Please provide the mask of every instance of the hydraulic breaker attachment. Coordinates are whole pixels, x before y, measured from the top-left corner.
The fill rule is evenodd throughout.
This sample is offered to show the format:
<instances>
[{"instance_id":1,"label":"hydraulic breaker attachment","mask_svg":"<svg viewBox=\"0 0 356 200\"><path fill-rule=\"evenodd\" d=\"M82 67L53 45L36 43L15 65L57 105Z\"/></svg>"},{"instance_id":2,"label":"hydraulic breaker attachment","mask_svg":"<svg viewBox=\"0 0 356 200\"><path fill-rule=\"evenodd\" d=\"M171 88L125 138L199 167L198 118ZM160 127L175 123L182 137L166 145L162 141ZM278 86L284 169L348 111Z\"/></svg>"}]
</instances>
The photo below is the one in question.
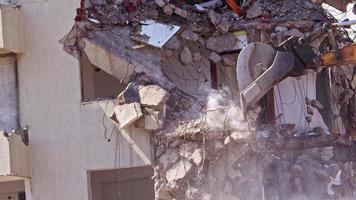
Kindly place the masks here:
<instances>
[{"instance_id":1,"label":"hydraulic breaker attachment","mask_svg":"<svg viewBox=\"0 0 356 200\"><path fill-rule=\"evenodd\" d=\"M275 85L287 77L290 72L294 69L295 63L295 58L293 54L289 52L277 51L275 57L271 66L245 89L240 93L240 98L242 110L243 110L245 115L246 115L247 110L251 108Z\"/></svg>"},{"instance_id":2,"label":"hydraulic breaker attachment","mask_svg":"<svg viewBox=\"0 0 356 200\"><path fill-rule=\"evenodd\" d=\"M326 67L343 65L348 64L356 64L356 43L339 49L332 31L335 27L343 26L356 23L356 21L346 23L325 24L310 34L301 38L291 37L283 42L274 49L270 45L259 43L252 43L246 46L240 53L237 64L237 75L240 94L240 100L241 107L246 116L248 110L252 109L263 96L278 83L289 76L300 76L306 73L307 69L321 69ZM333 50L322 53L312 47L310 43L319 37L327 34Z\"/></svg>"}]
</instances>

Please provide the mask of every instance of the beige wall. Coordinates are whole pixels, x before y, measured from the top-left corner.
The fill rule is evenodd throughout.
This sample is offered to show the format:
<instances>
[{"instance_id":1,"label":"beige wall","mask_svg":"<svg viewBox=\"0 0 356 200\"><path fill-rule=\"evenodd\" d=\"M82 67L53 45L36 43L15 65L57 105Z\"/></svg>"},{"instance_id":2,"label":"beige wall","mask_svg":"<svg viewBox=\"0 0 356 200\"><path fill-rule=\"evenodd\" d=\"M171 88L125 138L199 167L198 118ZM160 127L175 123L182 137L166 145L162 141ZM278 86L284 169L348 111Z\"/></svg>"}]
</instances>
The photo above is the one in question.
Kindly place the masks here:
<instances>
[{"instance_id":1,"label":"beige wall","mask_svg":"<svg viewBox=\"0 0 356 200\"><path fill-rule=\"evenodd\" d=\"M47 1L36 0L32 1L24 1L22 8L24 19L25 43L25 54L19 58L20 116L21 125L28 125L30 129L30 154L32 166L31 190L34 200L88 200L87 170L98 169L109 169L115 167L115 150L120 149L120 155L116 158L121 158L117 165L126 166L137 166L149 164L150 150L148 134L141 130L123 131L120 137L121 142L116 147L115 138L109 143L104 138L103 113L102 108L97 104L81 104L79 70L78 61L65 53L58 41L65 33L69 31L74 22L75 9L79 4L79 0L51 0ZM107 132L109 136L112 129L111 121L106 119Z\"/></svg>"}]
</instances>

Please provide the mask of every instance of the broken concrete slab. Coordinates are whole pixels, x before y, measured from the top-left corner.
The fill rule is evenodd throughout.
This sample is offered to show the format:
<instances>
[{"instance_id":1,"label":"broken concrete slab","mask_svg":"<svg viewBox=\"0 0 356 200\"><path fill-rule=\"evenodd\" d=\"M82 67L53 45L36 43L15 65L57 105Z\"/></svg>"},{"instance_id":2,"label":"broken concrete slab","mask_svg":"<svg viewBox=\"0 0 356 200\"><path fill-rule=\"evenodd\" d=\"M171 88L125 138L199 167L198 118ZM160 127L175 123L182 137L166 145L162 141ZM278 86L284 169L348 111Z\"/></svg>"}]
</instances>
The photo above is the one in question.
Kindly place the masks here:
<instances>
[{"instance_id":1,"label":"broken concrete slab","mask_svg":"<svg viewBox=\"0 0 356 200\"><path fill-rule=\"evenodd\" d=\"M174 13L173 6L172 8L171 4L166 4L168 5L164 5L162 9L163 9L163 11L165 14L170 16L171 15Z\"/></svg>"},{"instance_id":2,"label":"broken concrete slab","mask_svg":"<svg viewBox=\"0 0 356 200\"><path fill-rule=\"evenodd\" d=\"M121 129L125 128L130 125L143 116L140 105L139 103L132 103L128 104L125 104L116 106L115 109L115 115L117 120L119 124L119 128Z\"/></svg>"},{"instance_id":3,"label":"broken concrete slab","mask_svg":"<svg viewBox=\"0 0 356 200\"><path fill-rule=\"evenodd\" d=\"M184 47L184 48L180 54L180 60L183 64L187 65L193 63L193 56L189 48L188 47Z\"/></svg>"},{"instance_id":4,"label":"broken concrete slab","mask_svg":"<svg viewBox=\"0 0 356 200\"><path fill-rule=\"evenodd\" d=\"M227 33L220 36L214 37L212 37L207 40L206 46L208 49L213 51L219 53L229 52L241 49L245 46L244 45L238 38L238 36L232 33Z\"/></svg>"},{"instance_id":5,"label":"broken concrete slab","mask_svg":"<svg viewBox=\"0 0 356 200\"><path fill-rule=\"evenodd\" d=\"M187 18L188 16L188 12L186 10L176 7L174 9L174 13L183 18Z\"/></svg>"},{"instance_id":6,"label":"broken concrete slab","mask_svg":"<svg viewBox=\"0 0 356 200\"><path fill-rule=\"evenodd\" d=\"M166 3L164 0L155 0L155 2L158 6L162 8L163 7L167 4Z\"/></svg>"},{"instance_id":7,"label":"broken concrete slab","mask_svg":"<svg viewBox=\"0 0 356 200\"><path fill-rule=\"evenodd\" d=\"M183 159L182 159L179 161L170 168L166 173L166 180L169 182L176 181L181 179L185 177L189 173L192 168L192 164L190 162Z\"/></svg>"},{"instance_id":8,"label":"broken concrete slab","mask_svg":"<svg viewBox=\"0 0 356 200\"><path fill-rule=\"evenodd\" d=\"M170 95L169 92L157 85L148 85L146 86L140 86L139 88L139 92L140 100L141 104L147 107L156 109L157 110L161 110L166 102L168 100Z\"/></svg>"},{"instance_id":9,"label":"broken concrete slab","mask_svg":"<svg viewBox=\"0 0 356 200\"><path fill-rule=\"evenodd\" d=\"M201 54L199 52L195 52L193 55L193 58L194 62L199 62L202 58Z\"/></svg>"},{"instance_id":10,"label":"broken concrete slab","mask_svg":"<svg viewBox=\"0 0 356 200\"><path fill-rule=\"evenodd\" d=\"M210 60L215 63L219 63L221 60L220 54L219 56L217 53L213 52L209 55L209 60Z\"/></svg>"},{"instance_id":11,"label":"broken concrete slab","mask_svg":"<svg viewBox=\"0 0 356 200\"><path fill-rule=\"evenodd\" d=\"M298 37L302 37L305 35L297 29L295 28L292 29L288 31L283 32L283 35L286 37L291 37L289 36Z\"/></svg>"},{"instance_id":12,"label":"broken concrete slab","mask_svg":"<svg viewBox=\"0 0 356 200\"><path fill-rule=\"evenodd\" d=\"M128 77L133 73L135 66L130 64L127 60L121 57L117 56L113 54L89 40L85 38L84 43L85 41L85 46L84 51L91 63L107 73L120 80L124 80L126 82L128 81Z\"/></svg>"},{"instance_id":13,"label":"broken concrete slab","mask_svg":"<svg viewBox=\"0 0 356 200\"><path fill-rule=\"evenodd\" d=\"M165 106L162 110L158 111L156 111L152 109L146 109L147 114L145 114L144 121L144 125L145 129L150 130L157 130L162 128L163 126L166 113L166 109Z\"/></svg>"},{"instance_id":14,"label":"broken concrete slab","mask_svg":"<svg viewBox=\"0 0 356 200\"><path fill-rule=\"evenodd\" d=\"M190 160L197 166L198 166L202 163L203 159L202 155L202 151L199 147L199 149L195 149L191 156L191 159L188 160Z\"/></svg>"},{"instance_id":15,"label":"broken concrete slab","mask_svg":"<svg viewBox=\"0 0 356 200\"><path fill-rule=\"evenodd\" d=\"M208 16L210 20L211 23L215 26L217 26L221 21L221 16L214 11L215 10L210 10L208 14Z\"/></svg>"},{"instance_id":16,"label":"broken concrete slab","mask_svg":"<svg viewBox=\"0 0 356 200\"><path fill-rule=\"evenodd\" d=\"M178 50L180 47L180 42L178 38L174 36L175 37L173 37L166 43L164 47L171 50Z\"/></svg>"},{"instance_id":17,"label":"broken concrete slab","mask_svg":"<svg viewBox=\"0 0 356 200\"><path fill-rule=\"evenodd\" d=\"M187 142L183 144L180 147L179 153L181 157L182 157L189 160L190 159L192 155L196 148L197 150L198 146L196 143L191 142Z\"/></svg>"},{"instance_id":18,"label":"broken concrete slab","mask_svg":"<svg viewBox=\"0 0 356 200\"><path fill-rule=\"evenodd\" d=\"M155 184L160 184L155 187L155 194L156 198L154 199L159 200L172 200L172 196L170 194L166 189L166 184L164 183L160 183L162 184L156 183Z\"/></svg>"},{"instance_id":19,"label":"broken concrete slab","mask_svg":"<svg viewBox=\"0 0 356 200\"><path fill-rule=\"evenodd\" d=\"M221 33L225 33L229 32L230 28L232 25L231 23L226 20L223 20L220 24L216 26L216 29Z\"/></svg>"},{"instance_id":20,"label":"broken concrete slab","mask_svg":"<svg viewBox=\"0 0 356 200\"><path fill-rule=\"evenodd\" d=\"M250 6L246 15L247 18L250 19L254 19L260 17L263 13L263 8L260 2L256 1L254 1L251 6Z\"/></svg>"},{"instance_id":21,"label":"broken concrete slab","mask_svg":"<svg viewBox=\"0 0 356 200\"><path fill-rule=\"evenodd\" d=\"M184 31L181 35L182 38L186 40L194 41L195 42L199 40L199 36L195 33L192 31L188 29Z\"/></svg>"},{"instance_id":22,"label":"broken concrete slab","mask_svg":"<svg viewBox=\"0 0 356 200\"><path fill-rule=\"evenodd\" d=\"M319 109L317 110L321 110L325 107L319 102L321 101L316 100L312 100L311 99L310 104L308 104L308 102L307 101L307 105L309 105L311 104L311 106L314 106L312 107Z\"/></svg>"}]
</instances>

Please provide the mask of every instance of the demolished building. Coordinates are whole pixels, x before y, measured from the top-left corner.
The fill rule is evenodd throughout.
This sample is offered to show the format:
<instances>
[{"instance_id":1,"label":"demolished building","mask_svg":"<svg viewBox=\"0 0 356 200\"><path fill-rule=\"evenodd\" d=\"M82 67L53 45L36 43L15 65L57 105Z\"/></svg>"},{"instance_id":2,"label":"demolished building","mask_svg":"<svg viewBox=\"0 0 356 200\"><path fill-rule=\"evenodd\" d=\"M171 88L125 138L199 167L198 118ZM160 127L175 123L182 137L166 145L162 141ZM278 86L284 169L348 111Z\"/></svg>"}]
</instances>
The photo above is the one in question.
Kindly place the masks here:
<instances>
[{"instance_id":1,"label":"demolished building","mask_svg":"<svg viewBox=\"0 0 356 200\"><path fill-rule=\"evenodd\" d=\"M296 77L289 77L274 85L245 117L240 106L240 93L267 70L275 53L272 47L260 52L258 48L244 49L249 43L257 42L276 47L291 37L301 38L314 32L325 24L337 22L320 5L311 1L293 0L274 1L254 0L243 1L244 16L239 16L218 1L208 3L155 0L146 2L125 0L120 3L106 1L98 2L82 2L84 13L78 13L75 24L63 41L65 50L79 59L81 64L109 74L120 81L120 91L110 115L121 131L133 126L149 131L154 152L153 161L156 199L245 199L329 199L354 198L356 183L353 160L356 118L355 77L356 71L354 65L342 65L320 70L315 69ZM329 51L334 44L323 34L309 45L321 52ZM332 30L338 47L345 47L353 42L342 28ZM253 58L239 58L242 49L252 52Z\"/></svg>"}]
</instances>

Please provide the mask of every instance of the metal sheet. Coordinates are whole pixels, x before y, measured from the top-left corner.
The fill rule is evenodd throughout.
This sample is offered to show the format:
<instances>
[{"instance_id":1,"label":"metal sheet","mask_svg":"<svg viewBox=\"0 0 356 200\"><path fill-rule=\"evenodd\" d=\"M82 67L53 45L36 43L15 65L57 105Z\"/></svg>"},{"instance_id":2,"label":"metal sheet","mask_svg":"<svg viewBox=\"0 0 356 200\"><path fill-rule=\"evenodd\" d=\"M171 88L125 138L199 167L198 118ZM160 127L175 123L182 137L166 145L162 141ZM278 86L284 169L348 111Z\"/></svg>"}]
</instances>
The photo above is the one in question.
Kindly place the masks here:
<instances>
[{"instance_id":1,"label":"metal sheet","mask_svg":"<svg viewBox=\"0 0 356 200\"><path fill-rule=\"evenodd\" d=\"M140 23L142 23L141 29L142 29L139 35L139 37L134 37L133 39L144 43L155 47L162 48L169 40L171 38L178 32L180 28L179 26L164 24L158 22L154 20L146 20Z\"/></svg>"}]
</instances>

